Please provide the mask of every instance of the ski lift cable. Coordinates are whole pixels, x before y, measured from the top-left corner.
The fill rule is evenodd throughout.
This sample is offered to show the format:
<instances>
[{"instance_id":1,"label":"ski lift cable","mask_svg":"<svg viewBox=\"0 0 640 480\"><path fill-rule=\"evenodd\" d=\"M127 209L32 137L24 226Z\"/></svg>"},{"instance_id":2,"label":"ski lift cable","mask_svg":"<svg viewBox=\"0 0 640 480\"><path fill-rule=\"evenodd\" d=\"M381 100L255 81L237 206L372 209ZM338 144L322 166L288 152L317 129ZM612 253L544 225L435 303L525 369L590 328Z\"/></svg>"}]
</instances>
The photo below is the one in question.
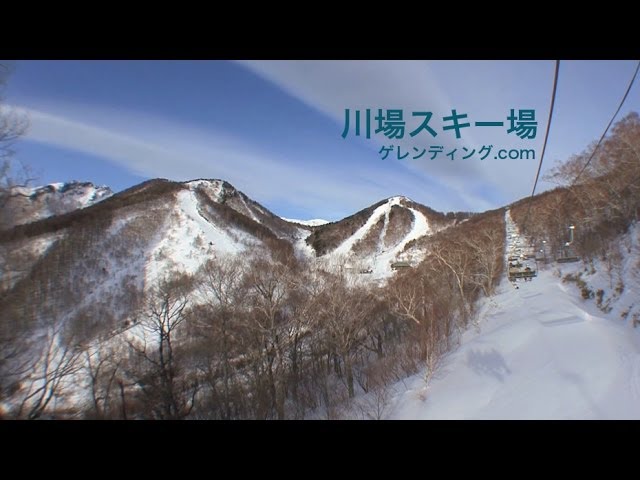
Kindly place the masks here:
<instances>
[{"instance_id":1,"label":"ski lift cable","mask_svg":"<svg viewBox=\"0 0 640 480\"><path fill-rule=\"evenodd\" d=\"M576 177L572 183L571 187L572 186L576 185L580 177L586 169L594 157L606 135L614 120L620 111L632 87L640 69L640 60L638 64L625 93L617 109L608 124L601 136L592 153L589 158Z\"/></svg>"},{"instance_id":2,"label":"ski lift cable","mask_svg":"<svg viewBox=\"0 0 640 480\"><path fill-rule=\"evenodd\" d=\"M546 149L553 114L556 95L559 71L560 60L556 60L553 87L550 106L548 119L542 151L530 199L527 211L523 224L523 233L526 232L526 227L528 219L540 174Z\"/></svg>"},{"instance_id":3,"label":"ski lift cable","mask_svg":"<svg viewBox=\"0 0 640 480\"><path fill-rule=\"evenodd\" d=\"M584 173L594 157L607 134L615 119L619 113L631 90L638 74L640 70L640 61L639 61L623 96L617 108L606 127L588 159L574 179L564 192L568 194L570 189L577 184L582 174Z\"/></svg>"},{"instance_id":4,"label":"ski lift cable","mask_svg":"<svg viewBox=\"0 0 640 480\"><path fill-rule=\"evenodd\" d=\"M637 66L626 90L616 110L605 129L591 154L589 158L575 178L567 189L566 192L568 193L569 189L577 184L578 180L588 167L598 150L610 128L625 102L631 90L640 70L640 60ZM523 227L526 225L531 207L531 201L525 217L525 222L523 222ZM541 157L540 166L542 163L542 159ZM535 183L533 192L535 192ZM545 147L546 145L546 137L545 139ZM544 154L544 146L543 148L543 156ZM536 176L536 184L538 178ZM538 175L540 171L539 167Z\"/></svg>"}]
</instances>

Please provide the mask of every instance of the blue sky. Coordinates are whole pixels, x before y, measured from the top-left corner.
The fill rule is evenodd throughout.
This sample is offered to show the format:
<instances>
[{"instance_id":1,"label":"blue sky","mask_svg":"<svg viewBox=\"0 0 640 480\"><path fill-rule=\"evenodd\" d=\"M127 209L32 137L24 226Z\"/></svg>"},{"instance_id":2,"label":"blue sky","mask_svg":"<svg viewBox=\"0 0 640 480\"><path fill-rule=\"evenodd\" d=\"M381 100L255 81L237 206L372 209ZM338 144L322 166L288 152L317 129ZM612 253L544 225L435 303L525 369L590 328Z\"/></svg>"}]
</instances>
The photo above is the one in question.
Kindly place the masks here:
<instances>
[{"instance_id":1,"label":"blue sky","mask_svg":"<svg viewBox=\"0 0 640 480\"><path fill-rule=\"evenodd\" d=\"M105 184L117 191L149 178L160 177L181 180L196 178L223 178L276 213L286 217L339 219L386 197L401 194L441 211L460 210L480 211L504 205L530 193L542 145L553 78L554 61L31 61L18 61L4 96L6 103L29 114L32 129L17 145L18 158L35 169L42 183L76 180ZM596 141L614 111L636 66L634 61L562 61L555 112L543 171ZM389 140L381 132L368 140L351 134L342 139L345 109L402 109L407 123L405 138ZM536 139L522 139L500 127L474 127L473 121L505 121L510 109L535 109L538 131ZM443 131L443 117L455 109L473 123L456 139L453 131ZM407 135L419 122L410 115L415 111L431 111L436 139L425 132L412 138ZM537 159L501 160L494 158L498 148L535 148ZM619 116L640 108L640 87L635 86ZM389 144L411 154L401 161L395 152L383 161L379 149ZM493 144L492 153L481 161L478 153L464 161L461 155ZM440 144L445 152L431 161L428 153L416 160L411 157ZM443 154L458 149L453 161Z\"/></svg>"}]
</instances>

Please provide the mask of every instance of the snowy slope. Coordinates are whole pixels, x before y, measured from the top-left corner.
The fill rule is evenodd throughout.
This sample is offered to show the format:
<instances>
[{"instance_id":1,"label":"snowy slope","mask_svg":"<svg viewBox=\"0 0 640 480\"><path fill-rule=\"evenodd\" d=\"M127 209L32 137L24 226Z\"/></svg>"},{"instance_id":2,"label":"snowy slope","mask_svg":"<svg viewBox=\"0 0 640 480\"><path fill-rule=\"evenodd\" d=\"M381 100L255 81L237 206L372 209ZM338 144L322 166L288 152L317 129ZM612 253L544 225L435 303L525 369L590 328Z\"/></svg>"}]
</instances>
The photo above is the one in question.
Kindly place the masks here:
<instances>
[{"instance_id":1,"label":"snowy slope","mask_svg":"<svg viewBox=\"0 0 640 480\"><path fill-rule=\"evenodd\" d=\"M461 347L445 359L439 371L427 388L420 377L414 377L407 383L408 389L398 397L390 418L441 419L541 419L640 418L640 340L635 332L599 315L588 307L556 277L546 270L534 281L520 284L518 291L504 281L500 292L486 307L485 317L480 326L480 333L471 330L463 336Z\"/></svg>"},{"instance_id":2,"label":"snowy slope","mask_svg":"<svg viewBox=\"0 0 640 480\"><path fill-rule=\"evenodd\" d=\"M507 257L517 257L522 258L526 255L530 255L534 253L530 246L531 242L528 238L521 233L519 227L513 220L509 209L507 209L505 213L505 218L506 238L505 242L506 246L506 253Z\"/></svg>"},{"instance_id":3,"label":"snowy slope","mask_svg":"<svg viewBox=\"0 0 640 480\"><path fill-rule=\"evenodd\" d=\"M60 215L81 208L85 208L113 195L112 191L107 186L96 186L88 182L69 182L67 183L54 183L49 185L32 188L16 187L12 189L8 203L3 207L11 210L16 220L14 224L24 224L55 215Z\"/></svg>"},{"instance_id":4,"label":"snowy slope","mask_svg":"<svg viewBox=\"0 0 640 480\"><path fill-rule=\"evenodd\" d=\"M281 217L284 220L291 223L294 223L307 226L317 226L324 225L331 222L322 219L300 220L296 219L292 219Z\"/></svg>"},{"instance_id":5,"label":"snowy slope","mask_svg":"<svg viewBox=\"0 0 640 480\"><path fill-rule=\"evenodd\" d=\"M391 263L400 259L417 263L425 253L423 247L404 250L408 243L432 233L441 227L436 217L432 218L426 209L404 197L393 197L366 211L367 219L362 216L361 228L345 229L335 250L320 258L307 240L314 229L290 223L275 215L223 180L198 179L181 183L159 180L151 180L107 198L110 193L87 184L52 185L44 193L37 189L21 192L36 197L65 199L60 205L82 205L66 216L45 219L19 227L7 258L15 268L8 269L0 287L7 289L18 285L17 298L39 289L45 292L42 302L35 302L31 314L36 318L44 318L53 307L58 318L81 322L90 317L96 329L103 325L110 329L127 321L126 313L137 310L144 293L173 272L194 273L209 259L230 255L249 255L260 247L272 248L290 244L298 257L318 261L320 268L331 267L332 262L344 265L344 260L363 266L349 270L360 281L382 280L393 274ZM366 248L353 249L367 236ZM29 277L37 279L37 283L25 281ZM45 215L42 208L37 215Z\"/></svg>"},{"instance_id":6,"label":"snowy slope","mask_svg":"<svg viewBox=\"0 0 640 480\"><path fill-rule=\"evenodd\" d=\"M445 358L428 386L419 374L393 389L399 393L394 399L388 418L408 419L640 419L640 336L629 321L621 321L619 311L633 307L637 300L638 272L638 227L633 227L627 237L629 258L621 263L620 274L628 288L608 314L597 308L595 301L582 299L578 288L572 283L563 282L561 276L585 269L581 263L562 265L562 272L553 264L530 282L517 281L517 289L504 279L497 294L483 305L477 330L468 331L463 334L460 347ZM593 273L587 276L595 288L605 282L603 263L597 261ZM508 217L507 226L509 233L507 252L520 241L520 236Z\"/></svg>"},{"instance_id":7,"label":"snowy slope","mask_svg":"<svg viewBox=\"0 0 640 480\"><path fill-rule=\"evenodd\" d=\"M192 274L208 259L218 255L234 255L257 243L247 235L234 229L208 220L203 214L193 189L178 192L178 198L166 229L158 242L148 254L148 262L146 268L146 284L151 285L165 276L168 271L177 270Z\"/></svg>"},{"instance_id":8,"label":"snowy slope","mask_svg":"<svg viewBox=\"0 0 640 480\"><path fill-rule=\"evenodd\" d=\"M218 179L198 179L182 183L185 187L199 194L194 198L199 201L211 202L228 207L251 220L267 228L279 238L293 239L309 234L309 229L301 225L295 225L277 216L226 181Z\"/></svg>"},{"instance_id":9,"label":"snowy slope","mask_svg":"<svg viewBox=\"0 0 640 480\"><path fill-rule=\"evenodd\" d=\"M606 313L613 320L633 325L640 326L640 224L636 224L630 227L628 231L609 246L606 256L598 258L585 265L581 262L576 264L564 264L559 269L560 275L564 277L570 275L586 283L586 287L590 292L592 297L591 302L597 305L602 313ZM582 291L576 286L576 295L582 295Z\"/></svg>"},{"instance_id":10,"label":"snowy slope","mask_svg":"<svg viewBox=\"0 0 640 480\"><path fill-rule=\"evenodd\" d=\"M369 278L376 280L390 277L394 273L390 266L394 262L400 260L411 260L415 263L419 262L424 256L423 250L412 254L403 254L406 245L411 241L433 233L428 220L423 213L413 208L407 207L413 218L409 231L394 244L389 246L384 243L383 239L388 230L389 218L392 207L397 206L402 206L403 201L409 201L404 197L399 196L391 198L375 209L364 225L344 241L328 256L330 260L338 261L345 258L349 262L359 264L353 269L357 272L363 268L372 270ZM353 250L357 243L366 237L380 220L383 220L382 230L374 252L359 259L354 255Z\"/></svg>"},{"instance_id":11,"label":"snowy slope","mask_svg":"<svg viewBox=\"0 0 640 480\"><path fill-rule=\"evenodd\" d=\"M268 226L260 231L258 223L270 221L272 214L221 181L198 181L181 184L160 180L140 185L88 209L74 212L69 220L50 219L18 228L31 234L19 238L19 249L10 244L9 257L20 269L10 276L0 274L0 288L19 286L9 293L8 302L21 303L26 297L32 302L27 315L45 325L57 323L83 336L83 342L98 338L113 338L114 345L140 333L141 327L135 322L144 307L144 295L173 272L193 274L209 259L253 251L258 247L268 247L264 241ZM84 374L72 377L64 391L79 404L87 400L81 394L90 391L79 378ZM284 235L288 229L294 234L292 240L299 242L297 235L301 229L280 220L287 227L276 231ZM44 329L33 330L33 338L44 336ZM207 204L202 192L214 205ZM27 265L24 259L34 257Z\"/></svg>"},{"instance_id":12,"label":"snowy slope","mask_svg":"<svg viewBox=\"0 0 640 480\"><path fill-rule=\"evenodd\" d=\"M286 223L278 218L272 223L272 214L224 182L215 180L199 180L182 184L160 180L145 183L81 210L75 210L70 218L42 220L29 226L18 227L23 233L12 243L7 243L9 253L0 259L5 275L0 275L0 291L16 286L15 299L22 299L33 291L41 292L41 301L34 302L30 314L44 322L52 318L51 312L56 311L55 318L63 322L91 324L91 329L111 331L126 322L129 315L135 315L144 294L173 272L193 274L209 259L251 251L266 245L264 239L282 239L301 246L301 255L312 255L300 236L308 235L308 230ZM87 194L81 197L88 201L91 196Z\"/></svg>"}]
</instances>

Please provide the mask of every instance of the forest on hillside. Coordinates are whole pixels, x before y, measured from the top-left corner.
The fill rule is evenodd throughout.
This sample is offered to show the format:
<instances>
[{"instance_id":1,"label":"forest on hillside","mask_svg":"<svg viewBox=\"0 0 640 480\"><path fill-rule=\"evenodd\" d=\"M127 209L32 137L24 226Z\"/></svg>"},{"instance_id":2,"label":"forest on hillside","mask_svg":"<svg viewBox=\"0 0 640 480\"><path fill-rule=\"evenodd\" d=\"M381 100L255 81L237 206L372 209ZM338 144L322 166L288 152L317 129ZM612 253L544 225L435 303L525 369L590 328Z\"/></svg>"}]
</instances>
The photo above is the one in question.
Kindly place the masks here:
<instances>
[{"instance_id":1,"label":"forest on hillside","mask_svg":"<svg viewBox=\"0 0 640 480\"><path fill-rule=\"evenodd\" d=\"M263 241L263 245L239 256L211 254L193 274L177 264L165 271L157 284L139 285L132 276L112 285L112 293L69 316L60 314L92 288L94 280L70 267L69 257L82 256L88 268L107 278L109 272L97 262L98 254L126 257L148 237L161 234L166 201L183 189L177 182L150 180L93 206L19 226L10 209L2 209L17 186L29 184L30 174L16 170L10 146L28 127L21 118L3 114L0 131L0 417L26 419L51 418L122 419L229 419L382 418L390 401L390 386L420 371L427 385L447 354L459 344L462 333L475 324L482 299L491 297L505 276L505 218L506 210L533 245L547 242L553 255L560 256L567 246L567 227L573 225L572 253L584 261L608 257L611 245L637 220L640 212L640 116L633 112L618 122L598 149L595 144L552 169L546 178L558 187L499 209L476 214L460 212L446 216L426 209L425 214L456 222L418 240L428 253L423 261L381 283L354 281L344 262L327 269L296 255L290 242L230 207L197 192L209 213ZM336 224L311 231L306 243L319 257L336 246L347 236L361 228L378 203ZM121 208L146 214L104 252L98 252L94 243ZM46 255L23 249L29 240L47 235L54 240ZM390 225L409 230L411 216L399 207L390 210ZM366 254L383 233L381 222L356 247ZM295 229L275 217L269 221L281 228ZM385 231L383 242L395 242L394 231ZM124 321L112 315L115 308L124 311ZM8 274L18 272L19 282Z\"/></svg>"}]
</instances>

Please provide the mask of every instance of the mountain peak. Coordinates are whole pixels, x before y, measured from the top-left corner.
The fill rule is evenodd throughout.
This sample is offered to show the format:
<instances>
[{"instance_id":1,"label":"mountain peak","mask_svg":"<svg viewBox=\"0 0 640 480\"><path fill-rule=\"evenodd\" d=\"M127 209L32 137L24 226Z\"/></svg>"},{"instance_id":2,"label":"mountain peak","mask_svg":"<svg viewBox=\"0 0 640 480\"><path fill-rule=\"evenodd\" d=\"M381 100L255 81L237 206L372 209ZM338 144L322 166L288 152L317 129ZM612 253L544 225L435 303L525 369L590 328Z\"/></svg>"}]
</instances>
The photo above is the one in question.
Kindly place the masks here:
<instances>
[{"instance_id":1,"label":"mountain peak","mask_svg":"<svg viewBox=\"0 0 640 480\"><path fill-rule=\"evenodd\" d=\"M405 196L399 195L395 196L392 196L387 199L387 203L397 205L403 202L410 202L415 203L414 201L409 198Z\"/></svg>"},{"instance_id":2,"label":"mountain peak","mask_svg":"<svg viewBox=\"0 0 640 480\"><path fill-rule=\"evenodd\" d=\"M197 179L184 182L181 183L193 191L199 190L203 191L213 200L219 203L223 202L225 195L226 185L231 186L224 181L219 179Z\"/></svg>"},{"instance_id":3,"label":"mountain peak","mask_svg":"<svg viewBox=\"0 0 640 480\"><path fill-rule=\"evenodd\" d=\"M8 218L14 219L5 228L15 225L27 223L87 207L114 195L112 191L108 186L97 186L90 182L70 181L72 182L60 182L34 187L13 187L10 192L9 201L3 206L9 213Z\"/></svg>"},{"instance_id":4,"label":"mountain peak","mask_svg":"<svg viewBox=\"0 0 640 480\"><path fill-rule=\"evenodd\" d=\"M90 182L68 181L70 182L58 182L32 187L13 187L11 190L12 194L27 197L36 197L43 194L52 193L57 193L61 194L68 193L81 194L81 191L95 193L100 200L113 194L110 188L104 185L98 186Z\"/></svg>"},{"instance_id":5,"label":"mountain peak","mask_svg":"<svg viewBox=\"0 0 640 480\"><path fill-rule=\"evenodd\" d=\"M293 219L282 217L280 217L284 220L291 223L294 223L307 226L319 226L331 223L330 221L322 219L315 219L305 220Z\"/></svg>"}]
</instances>

